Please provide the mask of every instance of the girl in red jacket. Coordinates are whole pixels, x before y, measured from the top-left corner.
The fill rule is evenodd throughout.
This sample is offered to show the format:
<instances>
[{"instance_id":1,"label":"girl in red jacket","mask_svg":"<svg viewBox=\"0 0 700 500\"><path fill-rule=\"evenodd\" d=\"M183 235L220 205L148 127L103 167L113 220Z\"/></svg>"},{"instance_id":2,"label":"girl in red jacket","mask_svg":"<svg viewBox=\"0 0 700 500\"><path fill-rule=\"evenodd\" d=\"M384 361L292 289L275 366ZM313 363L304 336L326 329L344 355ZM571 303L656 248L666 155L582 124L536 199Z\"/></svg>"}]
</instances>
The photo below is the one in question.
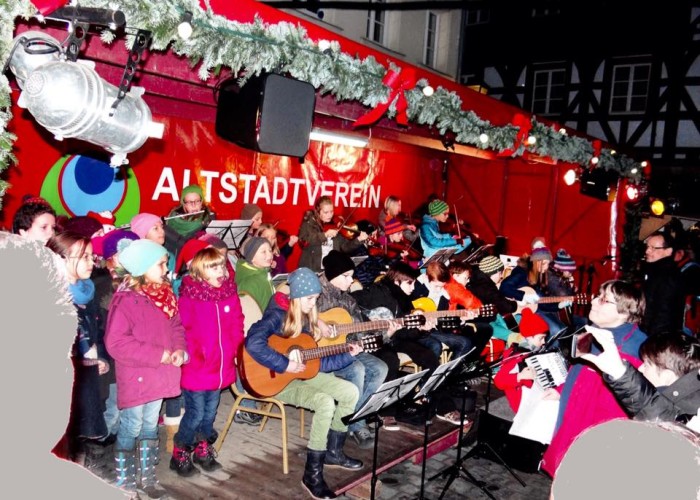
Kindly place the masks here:
<instances>
[{"instance_id":1,"label":"girl in red jacket","mask_svg":"<svg viewBox=\"0 0 700 500\"><path fill-rule=\"evenodd\" d=\"M229 387L236 379L234 359L240 345L243 341L243 314L234 279L227 273L226 258L216 249L209 247L200 250L196 253L190 266L190 273L184 277L180 288L179 309L185 332L190 362L182 367L181 384L185 411L174 439L174 447L169 467L185 478L200 471L191 462L199 465L206 471L213 471L221 468L212 446L218 436L213 427L222 389Z\"/></svg>"}]
</instances>

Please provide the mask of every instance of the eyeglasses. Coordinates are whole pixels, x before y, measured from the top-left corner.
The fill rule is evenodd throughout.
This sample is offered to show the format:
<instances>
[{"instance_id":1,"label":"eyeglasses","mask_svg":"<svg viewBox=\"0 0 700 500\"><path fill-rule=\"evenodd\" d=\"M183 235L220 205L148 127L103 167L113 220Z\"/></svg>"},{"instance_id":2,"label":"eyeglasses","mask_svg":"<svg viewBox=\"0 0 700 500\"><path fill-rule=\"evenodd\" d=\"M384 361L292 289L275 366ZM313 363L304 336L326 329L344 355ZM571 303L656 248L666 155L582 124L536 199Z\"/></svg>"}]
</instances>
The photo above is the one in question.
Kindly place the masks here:
<instances>
[{"instance_id":1,"label":"eyeglasses","mask_svg":"<svg viewBox=\"0 0 700 500\"><path fill-rule=\"evenodd\" d=\"M65 258L70 259L77 259L84 262L96 262L99 258L99 256L95 254L90 254L86 253L81 256L69 256Z\"/></svg>"},{"instance_id":2,"label":"eyeglasses","mask_svg":"<svg viewBox=\"0 0 700 500\"><path fill-rule=\"evenodd\" d=\"M195 206L202 204L202 200L200 199L201 200L196 200L184 201L183 203L184 205Z\"/></svg>"},{"instance_id":3,"label":"eyeglasses","mask_svg":"<svg viewBox=\"0 0 700 500\"><path fill-rule=\"evenodd\" d=\"M665 249L668 247L660 246L653 246L647 245L646 248L652 250L660 250Z\"/></svg>"},{"instance_id":4,"label":"eyeglasses","mask_svg":"<svg viewBox=\"0 0 700 500\"><path fill-rule=\"evenodd\" d=\"M605 295L606 294L601 293L594 297L594 298L598 300L600 303L607 304L617 305L617 303L613 301L608 300Z\"/></svg>"}]
</instances>

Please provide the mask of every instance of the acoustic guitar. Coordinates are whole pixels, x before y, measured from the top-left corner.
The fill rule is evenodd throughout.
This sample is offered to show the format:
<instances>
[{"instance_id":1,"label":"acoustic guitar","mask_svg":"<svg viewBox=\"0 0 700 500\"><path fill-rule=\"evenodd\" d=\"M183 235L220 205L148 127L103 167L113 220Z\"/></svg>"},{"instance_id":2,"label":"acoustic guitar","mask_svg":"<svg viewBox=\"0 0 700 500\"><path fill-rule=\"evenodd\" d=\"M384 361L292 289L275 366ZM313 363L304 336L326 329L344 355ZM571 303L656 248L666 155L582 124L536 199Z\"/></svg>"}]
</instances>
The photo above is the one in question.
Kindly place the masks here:
<instances>
[{"instance_id":1,"label":"acoustic guitar","mask_svg":"<svg viewBox=\"0 0 700 500\"><path fill-rule=\"evenodd\" d=\"M530 309L533 313L537 311L538 307L538 304L549 303L557 303L567 301L572 302L572 304L585 305L590 303L589 297L585 294L578 294L574 295L568 296L544 297L540 297L536 303L529 304L519 301L517 302L518 308L514 314L520 314L526 308ZM533 288L525 286L518 289L526 294L536 294L536 292Z\"/></svg>"},{"instance_id":2,"label":"acoustic guitar","mask_svg":"<svg viewBox=\"0 0 700 500\"><path fill-rule=\"evenodd\" d=\"M354 322L349 312L342 308L336 307L323 312L319 314L319 319L330 325L334 326L338 335L332 338L323 338L318 342L318 346L337 345L346 343L348 334L379 330L386 330L389 326L389 319L376 319L371 321L359 322ZM383 338L381 334L363 336L359 341L353 342L361 344L365 352L372 352L380 349L383 344ZM424 325L427 319L422 315L416 314L393 320L403 327L418 327Z\"/></svg>"},{"instance_id":3,"label":"acoustic guitar","mask_svg":"<svg viewBox=\"0 0 700 500\"><path fill-rule=\"evenodd\" d=\"M494 304L487 304L483 305L478 309L438 310L433 300L427 297L422 297L413 301L414 309L423 311L423 315L428 319L436 318L438 322L438 326L443 329L451 329L458 328L461 323L460 318L465 316L482 317L496 316L496 310Z\"/></svg>"},{"instance_id":4,"label":"acoustic guitar","mask_svg":"<svg viewBox=\"0 0 700 500\"><path fill-rule=\"evenodd\" d=\"M302 334L294 338L285 338L278 335L271 335L267 342L270 348L287 357L305 364L305 370L298 373L277 373L254 360L245 347L243 347L240 358L241 359L240 372L244 386L250 393L258 397L271 397L277 394L295 379L306 380L317 375L320 370L321 358L333 355L345 353L351 351L351 343L319 347L312 337L307 334Z\"/></svg>"}]
</instances>

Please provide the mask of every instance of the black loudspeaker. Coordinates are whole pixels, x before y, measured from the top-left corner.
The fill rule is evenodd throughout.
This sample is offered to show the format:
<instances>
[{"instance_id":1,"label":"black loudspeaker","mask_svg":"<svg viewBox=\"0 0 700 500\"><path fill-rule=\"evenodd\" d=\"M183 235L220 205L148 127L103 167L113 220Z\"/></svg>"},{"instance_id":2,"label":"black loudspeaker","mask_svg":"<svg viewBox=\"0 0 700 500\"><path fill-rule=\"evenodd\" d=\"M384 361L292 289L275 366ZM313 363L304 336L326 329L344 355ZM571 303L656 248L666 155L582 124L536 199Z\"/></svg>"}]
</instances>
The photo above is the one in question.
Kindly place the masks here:
<instances>
[{"instance_id":1,"label":"black loudspeaker","mask_svg":"<svg viewBox=\"0 0 700 500\"><path fill-rule=\"evenodd\" d=\"M315 90L312 84L274 74L265 74L249 79L243 87L239 87L233 78L222 84L219 91L216 120L216 133L224 139L246 148L265 153L301 158L307 153L315 103Z\"/></svg>"},{"instance_id":2,"label":"black loudspeaker","mask_svg":"<svg viewBox=\"0 0 700 500\"><path fill-rule=\"evenodd\" d=\"M616 193L616 186L618 175L613 171L607 171L603 168L593 168L589 170L584 170L580 175L580 193L586 195L605 201L614 201Z\"/></svg>"},{"instance_id":3,"label":"black loudspeaker","mask_svg":"<svg viewBox=\"0 0 700 500\"><path fill-rule=\"evenodd\" d=\"M498 234L495 238L495 243L493 248L492 255L497 256L501 255L506 253L507 237Z\"/></svg>"},{"instance_id":4,"label":"black loudspeaker","mask_svg":"<svg viewBox=\"0 0 700 500\"><path fill-rule=\"evenodd\" d=\"M479 437L490 445L495 452L500 456L507 465L514 469L529 473L536 473L539 468L539 464L546 449L547 445L517 436L511 435L509 433L512 422L481 411L479 415Z\"/></svg>"}]
</instances>

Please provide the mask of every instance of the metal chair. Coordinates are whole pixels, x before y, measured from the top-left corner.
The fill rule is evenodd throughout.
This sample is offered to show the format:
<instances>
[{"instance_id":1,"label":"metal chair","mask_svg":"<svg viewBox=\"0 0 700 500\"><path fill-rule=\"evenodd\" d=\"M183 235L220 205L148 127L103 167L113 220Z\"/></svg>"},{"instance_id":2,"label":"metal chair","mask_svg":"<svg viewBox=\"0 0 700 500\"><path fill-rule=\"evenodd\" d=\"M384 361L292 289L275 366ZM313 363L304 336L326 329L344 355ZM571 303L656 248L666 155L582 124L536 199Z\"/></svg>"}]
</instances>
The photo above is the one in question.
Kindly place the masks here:
<instances>
[{"instance_id":1,"label":"metal chair","mask_svg":"<svg viewBox=\"0 0 700 500\"><path fill-rule=\"evenodd\" d=\"M250 400L260 403L260 407L252 408L242 407L243 411L254 414L261 415L263 418L257 431L262 433L269 418L277 418L281 420L282 434L283 474L288 474L288 445L287 423L285 403L275 398L259 398L245 391L241 392L233 383L230 388L235 398L234 403L222 430L214 446L217 451L221 449L237 411L241 408L240 404L244 400ZM262 312L253 298L247 294L241 294L240 298L244 316L244 335L254 323L262 318ZM300 436L304 438L304 410L300 407Z\"/></svg>"}]
</instances>

